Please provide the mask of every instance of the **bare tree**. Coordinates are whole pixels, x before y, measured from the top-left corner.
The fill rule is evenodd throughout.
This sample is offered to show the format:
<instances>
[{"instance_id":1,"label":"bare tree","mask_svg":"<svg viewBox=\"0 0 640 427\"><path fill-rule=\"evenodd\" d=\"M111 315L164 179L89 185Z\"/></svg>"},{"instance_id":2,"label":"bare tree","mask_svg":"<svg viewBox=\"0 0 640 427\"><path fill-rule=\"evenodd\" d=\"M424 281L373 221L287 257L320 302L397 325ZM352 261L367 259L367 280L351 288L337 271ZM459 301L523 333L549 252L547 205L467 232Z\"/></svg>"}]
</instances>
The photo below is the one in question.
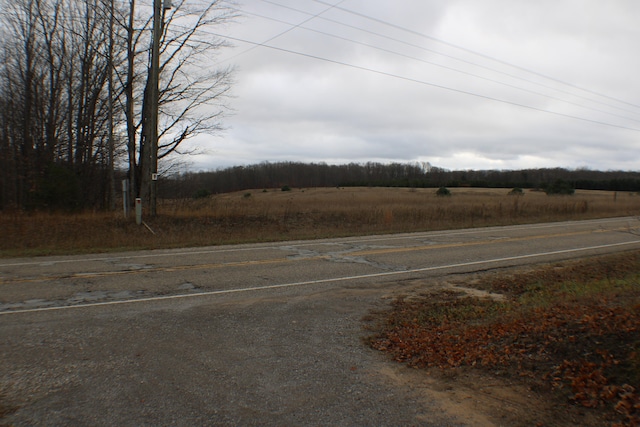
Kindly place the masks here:
<instances>
[{"instance_id":1,"label":"bare tree","mask_svg":"<svg viewBox=\"0 0 640 427\"><path fill-rule=\"evenodd\" d=\"M19 0L12 2L4 2L3 13L0 17L0 28L3 32L2 61L0 83L3 108L0 115L3 126L2 139L3 154L0 159L3 172L3 181L13 183L4 187L3 205L25 206L55 203L71 203L104 204L106 195L105 171L112 167L115 159L109 157L107 139L109 128L106 115L109 96L106 89L108 64L109 11L100 0ZM67 195L66 201L59 197L63 188Z\"/></svg>"},{"instance_id":2,"label":"bare tree","mask_svg":"<svg viewBox=\"0 0 640 427\"><path fill-rule=\"evenodd\" d=\"M120 151L117 141L125 143L133 194L139 195L149 187L149 169L153 162L179 152L180 145L194 134L219 131L224 106L223 101L230 87L230 70L211 71L214 54L224 44L208 33L210 27L231 21L235 13L221 0L196 5L186 1L178 1L172 9L163 11L159 52L159 127L160 142L152 153L145 132L149 116L148 106L149 67L151 7L132 0L126 5L108 0L0 0L0 30L3 42L0 48L0 164L2 180L0 206L26 206L61 201L60 188L67 186L68 200L73 204L80 200L85 204L106 206L112 198L113 172Z\"/></svg>"},{"instance_id":3,"label":"bare tree","mask_svg":"<svg viewBox=\"0 0 640 427\"><path fill-rule=\"evenodd\" d=\"M180 153L179 148L183 142L195 135L203 133L215 133L221 129L221 120L225 111L224 102L231 85L231 68L215 70L211 62L224 43L210 34L211 28L231 21L235 16L235 11L222 0L196 5L183 0L175 3L172 9L163 9L161 32L159 47L160 56L159 69L160 74L158 100L159 110L159 141L156 153L150 145L147 129L152 112L148 109L150 87L152 83L151 62L151 7L143 8L148 14L144 17L134 0L130 0L130 17L127 29L127 63L125 88L129 163L129 175L132 187L131 193L144 198L147 205L150 201L151 171L156 170L153 163L174 153Z\"/></svg>"},{"instance_id":4,"label":"bare tree","mask_svg":"<svg viewBox=\"0 0 640 427\"><path fill-rule=\"evenodd\" d=\"M12 156L12 161L14 170L15 198L16 205L26 205L29 189L33 187L37 178L36 169L36 155L38 126L35 116L35 104L39 90L38 85L40 81L39 68L41 53L37 32L37 17L36 8L32 1L7 5L3 28L12 37L4 37L4 41L11 41L5 44L4 83L6 102L5 119L8 127L7 138Z\"/></svg>"}]
</instances>

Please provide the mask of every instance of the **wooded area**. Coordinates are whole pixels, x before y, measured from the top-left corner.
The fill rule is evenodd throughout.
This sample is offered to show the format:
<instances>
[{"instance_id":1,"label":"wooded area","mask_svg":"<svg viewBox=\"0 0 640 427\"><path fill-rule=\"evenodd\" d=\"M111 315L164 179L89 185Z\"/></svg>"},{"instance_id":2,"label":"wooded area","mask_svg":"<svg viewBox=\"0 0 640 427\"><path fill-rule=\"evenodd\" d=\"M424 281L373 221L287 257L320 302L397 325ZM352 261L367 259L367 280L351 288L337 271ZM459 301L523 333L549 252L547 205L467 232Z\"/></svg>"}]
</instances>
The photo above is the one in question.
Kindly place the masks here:
<instances>
[{"instance_id":1,"label":"wooded area","mask_svg":"<svg viewBox=\"0 0 640 427\"><path fill-rule=\"evenodd\" d=\"M165 198L185 198L252 189L265 189L287 187L296 188L364 186L424 188L453 187L510 188L546 189L560 182L570 188L578 189L640 192L640 173L621 171L596 171L585 169L572 170L560 168L517 170L451 171L421 163L400 163L384 164L371 162L363 164L330 165L323 163L310 163L285 162L271 163L265 162L256 165L232 167L210 172L186 173L163 179L160 183L160 194Z\"/></svg>"},{"instance_id":2,"label":"wooded area","mask_svg":"<svg viewBox=\"0 0 640 427\"><path fill-rule=\"evenodd\" d=\"M0 0L0 36L4 42L0 48L0 210L11 209L71 210L113 208L120 193L122 179L128 178L130 199L140 196L147 207L155 161L165 160L178 151L184 141L197 134L219 132L225 108L224 102L231 85L231 69L210 67L212 59L224 43L212 36L210 28L234 20L236 11L220 0L197 6L184 1L174 2L171 8L161 8L158 146L151 148L147 131L152 115L149 111L151 28L153 9L150 4L139 5L133 0L124 3L107 0ZM298 188L348 186L432 187L450 186L546 188L560 181L573 188L640 192L640 174L635 172L552 169L536 169L517 171L451 171L416 163L375 163L336 165L290 162L266 163L239 166L215 171L162 176L158 184L158 196L166 198L184 198L249 189L288 187Z\"/></svg>"},{"instance_id":3,"label":"wooded area","mask_svg":"<svg viewBox=\"0 0 640 427\"><path fill-rule=\"evenodd\" d=\"M120 178L128 177L130 181L129 193L135 197L147 197L151 178L152 155L160 160L174 153L183 141L198 133L214 132L220 128L221 102L230 86L230 69L213 70L209 62L223 44L207 33L206 29L232 19L235 12L216 0L201 6L178 0L171 8L162 8L162 25L159 38L160 62L158 144L157 153L150 149L145 129L150 120L149 105L151 26L153 7L148 4L139 5L133 0L124 3L107 0L0 0L0 36L3 41L0 52L0 209L72 209L113 207Z\"/></svg>"}]
</instances>

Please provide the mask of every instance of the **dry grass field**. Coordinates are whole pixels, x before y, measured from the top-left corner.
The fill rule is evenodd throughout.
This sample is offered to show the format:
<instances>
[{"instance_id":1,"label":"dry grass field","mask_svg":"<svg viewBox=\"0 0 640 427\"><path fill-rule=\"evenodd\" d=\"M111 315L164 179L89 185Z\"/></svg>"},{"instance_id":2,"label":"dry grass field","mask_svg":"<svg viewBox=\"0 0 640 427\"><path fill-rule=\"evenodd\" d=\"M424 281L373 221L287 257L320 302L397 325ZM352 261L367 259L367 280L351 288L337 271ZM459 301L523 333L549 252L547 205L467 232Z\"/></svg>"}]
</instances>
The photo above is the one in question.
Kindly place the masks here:
<instances>
[{"instance_id":1,"label":"dry grass field","mask_svg":"<svg viewBox=\"0 0 640 427\"><path fill-rule=\"evenodd\" d=\"M301 239L476 227L634 215L640 214L640 196L634 193L578 191L572 196L548 196L542 192L527 191L521 196L509 195L509 189L453 188L450 197L437 196L435 189L383 188L312 188L287 191L276 189L247 191L216 195L201 199L165 200L159 202L157 218L143 217L148 227L136 225L134 216L125 219L122 212L88 212L73 214L34 212L0 212L0 257L59 254L213 245L236 243Z\"/></svg>"},{"instance_id":2,"label":"dry grass field","mask_svg":"<svg viewBox=\"0 0 640 427\"><path fill-rule=\"evenodd\" d=\"M489 413L510 425L607 425L632 427L640 425L638 313L640 301L638 286L640 255L636 252L585 260L539 268L522 274L493 276L458 285L504 294L504 301L494 302L438 290L419 299L395 301L388 311L373 314L370 343L375 348L388 352L398 361L427 369L427 375L438 378L444 389L474 394L474 411ZM137 226L133 215L126 219L121 212L88 212L73 214L30 212L0 213L0 257L79 253L211 245L448 229L640 215L640 195L634 193L581 191L571 196L547 196L544 192L525 191L524 195L509 195L510 189L453 188L449 197L436 196L436 189L380 188L315 188L286 191L279 189L245 191L189 200L162 200L155 218L144 217L146 226ZM489 377L492 393L525 390L528 398L508 410L482 387ZM443 369L444 375L433 371Z\"/></svg>"}]
</instances>

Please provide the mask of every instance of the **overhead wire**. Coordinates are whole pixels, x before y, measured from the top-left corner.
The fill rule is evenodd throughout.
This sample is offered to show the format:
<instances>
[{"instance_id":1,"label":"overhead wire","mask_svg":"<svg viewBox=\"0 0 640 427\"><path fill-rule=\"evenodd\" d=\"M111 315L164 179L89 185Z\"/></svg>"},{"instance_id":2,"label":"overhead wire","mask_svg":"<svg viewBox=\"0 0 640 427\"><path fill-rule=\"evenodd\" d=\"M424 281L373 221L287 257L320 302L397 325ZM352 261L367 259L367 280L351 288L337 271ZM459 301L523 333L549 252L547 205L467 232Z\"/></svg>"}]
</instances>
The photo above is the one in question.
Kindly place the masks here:
<instances>
[{"instance_id":1,"label":"overhead wire","mask_svg":"<svg viewBox=\"0 0 640 427\"><path fill-rule=\"evenodd\" d=\"M332 8L341 9L338 5L345 1L343 0L335 4L329 4L330 8L315 14L303 11L301 12L312 16L298 24L293 24L283 21L290 27L286 30L281 32L265 41L257 42L241 38L209 31L204 32L214 36L252 45L252 49L257 47L261 47L322 61L352 68L423 85L434 87L475 97L498 102L527 109L605 126L633 131L640 132L639 128L611 123L600 120L591 119L538 107L465 90L460 89L396 74L359 65L353 64L303 52L293 50L271 45L268 43L296 28L308 29L301 26L315 18L325 19L319 16ZM261 0L269 3L278 4L268 0ZM618 116L625 119L636 120L623 116ZM243 54L249 50L246 50L237 55ZM613 113L603 112L607 114ZM586 108L588 107L577 105Z\"/></svg>"},{"instance_id":2,"label":"overhead wire","mask_svg":"<svg viewBox=\"0 0 640 427\"><path fill-rule=\"evenodd\" d=\"M414 44L342 22L321 16L330 10L334 9L412 34L496 62L585 92L637 108L640 106L584 88L512 63L446 41L366 14L349 9L340 6L345 0L332 4L322 0L309 0L329 7L315 14L269 0L260 1L310 16L298 24L293 24L258 14L242 11L245 13L291 25L288 29L273 36L263 42L268 43L296 29L300 28L365 46L433 65L502 85L531 93L577 106L617 117L634 121L640 120L612 113L548 95L458 69L400 53L332 34L308 28L303 25L317 18L384 38L446 57L510 77L573 96L592 102L629 113L636 114L635 112L573 93L549 86L479 64ZM226 62L259 47L260 42L248 49L222 61Z\"/></svg>"},{"instance_id":3,"label":"overhead wire","mask_svg":"<svg viewBox=\"0 0 640 427\"><path fill-rule=\"evenodd\" d=\"M319 17L318 19L336 24L405 45L414 48L476 67L544 88L575 97L587 101L612 108L632 114L638 114L638 111L634 111L573 92L546 84L491 67L472 61L406 41L360 27L329 18L325 17ZM455 45L428 35L422 34L413 30L409 30L395 24L389 24L393 28L403 30L411 34L418 35L434 41L476 54L478 56L493 59L490 56L475 52L469 49ZM308 12L270 0L260 0L260 1L300 13L309 14ZM521 68L526 71L528 69L513 65L495 58L496 62L511 66L514 68ZM639 108L640 107L623 101L618 101L624 104ZM386 22L375 18L369 18L377 22ZM366 15L354 12L357 16L367 17ZM550 77L551 81L561 82L560 80ZM614 98L603 95L604 97L616 100ZM531 74L540 74L531 70ZM336 7L339 10L345 10L344 8Z\"/></svg>"},{"instance_id":4,"label":"overhead wire","mask_svg":"<svg viewBox=\"0 0 640 427\"><path fill-rule=\"evenodd\" d=\"M640 108L640 105L635 104L606 95L544 74L497 58L441 39L395 24L355 11L342 7L336 5L336 9L357 16L397 29L419 36L468 53L526 72L582 91L611 100L637 108ZM321 4L327 4L324 0L309 0Z\"/></svg>"},{"instance_id":5,"label":"overhead wire","mask_svg":"<svg viewBox=\"0 0 640 427\"><path fill-rule=\"evenodd\" d=\"M589 110L640 123L640 118L635 118L614 113L597 108L592 107L568 100L498 80L453 67L438 63L414 56L405 54L389 49L384 48L371 44L362 42L349 38L303 26L305 22L298 24L262 43L265 44L296 27L307 31L370 48L383 52L420 62L441 68L507 87L532 94ZM256 13L244 11L245 14L288 25L295 25L290 22ZM223 62L227 61L260 46L258 43L251 48L229 58L226 58ZM634 112L626 111L632 113Z\"/></svg>"},{"instance_id":6,"label":"overhead wire","mask_svg":"<svg viewBox=\"0 0 640 427\"><path fill-rule=\"evenodd\" d=\"M322 61L355 69L369 72L410 82L441 89L466 95L498 102L527 109L582 121L631 131L640 132L640 128L635 128L587 118L545 109L516 102L451 87L439 84L404 76L384 71L332 59L307 53L270 45L265 43L255 42L237 37L207 31L208 34L218 37L225 38L244 43L258 45L265 48Z\"/></svg>"},{"instance_id":7,"label":"overhead wire","mask_svg":"<svg viewBox=\"0 0 640 427\"><path fill-rule=\"evenodd\" d=\"M317 18L371 34L459 61L513 78L554 90L589 101L634 114L635 112L565 91L494 69L450 55L410 43L359 27L320 16L332 9L336 9L354 15L440 43L518 69L600 96L633 106L635 105L621 100L576 86L531 70L472 50L371 16L339 6L346 0L332 4L322 0L310 0L329 7L315 14L268 0L260 0L266 3L308 15L310 17L297 24L295 24L258 14L244 11L243 13L250 14L261 18L284 23L290 27L261 43L254 44L251 48L223 60L224 63L278 38L298 28L303 29L382 51L439 67L512 88L545 97L590 110L633 121L640 122L640 120L591 107L500 81L455 68L440 64L354 40L310 28L304 27L305 24Z\"/></svg>"},{"instance_id":8,"label":"overhead wire","mask_svg":"<svg viewBox=\"0 0 640 427\"><path fill-rule=\"evenodd\" d=\"M341 0L333 5L329 4L329 7L315 14L306 13L311 16L298 24L286 23L291 26L289 28L273 36L263 42L265 44L278 38L286 34L316 18L341 4L347 0ZM237 57L245 54L252 50L261 46L261 44L257 44L246 50L238 53L232 57L226 58L221 62L227 62ZM245 13L245 11L240 11ZM239 9L235 9L239 11Z\"/></svg>"}]
</instances>

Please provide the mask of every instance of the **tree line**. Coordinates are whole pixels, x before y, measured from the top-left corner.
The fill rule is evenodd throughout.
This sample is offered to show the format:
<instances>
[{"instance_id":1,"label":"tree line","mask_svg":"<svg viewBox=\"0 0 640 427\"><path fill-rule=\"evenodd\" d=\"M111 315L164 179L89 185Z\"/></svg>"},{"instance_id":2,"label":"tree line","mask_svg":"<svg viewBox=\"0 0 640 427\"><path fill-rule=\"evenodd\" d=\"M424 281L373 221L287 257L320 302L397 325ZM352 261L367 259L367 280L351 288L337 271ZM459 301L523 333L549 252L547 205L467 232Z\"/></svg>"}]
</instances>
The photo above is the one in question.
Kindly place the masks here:
<instances>
[{"instance_id":1,"label":"tree line","mask_svg":"<svg viewBox=\"0 0 640 427\"><path fill-rule=\"evenodd\" d=\"M111 0L0 0L0 116L0 209L65 208L106 208L113 206L121 178L129 178L131 196L146 198L152 177L149 168L153 161L145 128L149 122L149 73L154 7L131 0L116 2ZM233 19L235 13L221 0L206 2L175 1L171 8L161 7L162 23L159 34L160 67L157 159L167 159L178 150L182 142L199 133L218 131L224 109L223 100L230 87L230 69L215 69L209 62L223 44L208 33L211 27Z\"/></svg>"},{"instance_id":2,"label":"tree line","mask_svg":"<svg viewBox=\"0 0 640 427\"><path fill-rule=\"evenodd\" d=\"M160 195L165 198L186 198L253 189L331 187L369 186L429 188L451 187L514 188L539 189L555 188L560 185L567 188L580 189L640 192L640 173L625 171L597 171L586 169L547 168L519 170L476 170L453 171L416 163L393 163L389 164L375 163L332 165L321 163L280 162L274 163L264 162L259 164L226 168L214 171L193 173L187 172L160 181Z\"/></svg>"}]
</instances>

